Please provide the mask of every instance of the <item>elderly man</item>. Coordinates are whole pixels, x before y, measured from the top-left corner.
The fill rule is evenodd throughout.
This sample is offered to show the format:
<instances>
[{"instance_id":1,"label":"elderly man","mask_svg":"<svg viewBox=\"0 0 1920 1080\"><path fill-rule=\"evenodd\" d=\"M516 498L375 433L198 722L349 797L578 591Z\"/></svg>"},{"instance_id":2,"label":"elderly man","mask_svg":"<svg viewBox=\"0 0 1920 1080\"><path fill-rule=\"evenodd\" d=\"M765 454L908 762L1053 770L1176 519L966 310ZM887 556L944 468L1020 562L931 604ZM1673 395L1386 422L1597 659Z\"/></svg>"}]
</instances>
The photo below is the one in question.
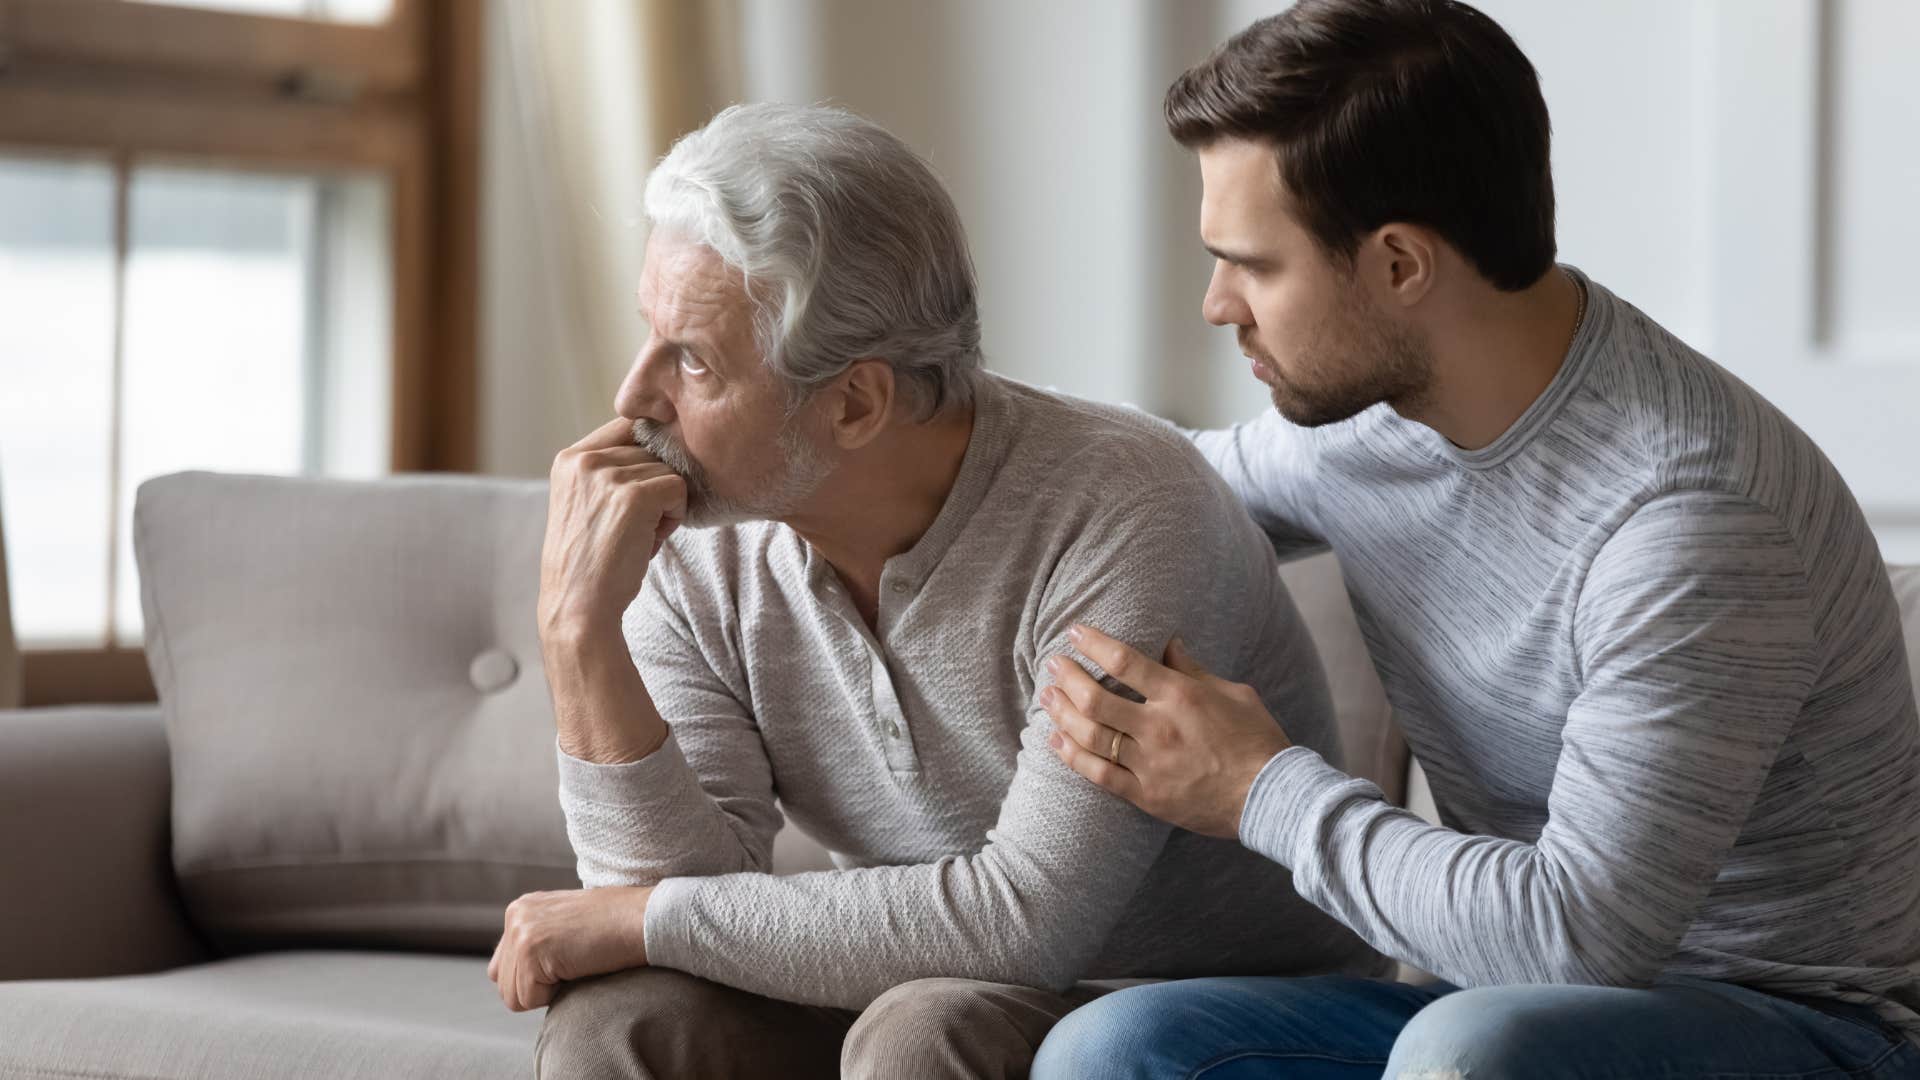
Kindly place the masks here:
<instances>
[{"instance_id":1,"label":"elderly man","mask_svg":"<svg viewBox=\"0 0 1920 1080\"><path fill-rule=\"evenodd\" d=\"M1204 460L1171 428L1133 413L1064 399L981 373L973 273L955 208L927 166L882 129L840 111L759 105L730 109L675 146L646 187L651 233L638 301L652 332L617 396L617 418L556 459L538 617L557 716L561 796L586 890L528 895L512 905L491 972L512 1009L551 1005L538 1050L543 1073L560 1076L967 1076L1020 1074L1051 1024L1116 978L1255 972L1377 972L1380 957L1291 892L1286 871L1233 843L1171 828L1084 783L1051 752L1039 695L1078 659L1068 628L1087 620L1156 655L1176 636L1323 754L1335 754L1325 683L1266 540ZM767 873L782 812L836 852L836 870L779 877Z\"/></svg>"}]
</instances>

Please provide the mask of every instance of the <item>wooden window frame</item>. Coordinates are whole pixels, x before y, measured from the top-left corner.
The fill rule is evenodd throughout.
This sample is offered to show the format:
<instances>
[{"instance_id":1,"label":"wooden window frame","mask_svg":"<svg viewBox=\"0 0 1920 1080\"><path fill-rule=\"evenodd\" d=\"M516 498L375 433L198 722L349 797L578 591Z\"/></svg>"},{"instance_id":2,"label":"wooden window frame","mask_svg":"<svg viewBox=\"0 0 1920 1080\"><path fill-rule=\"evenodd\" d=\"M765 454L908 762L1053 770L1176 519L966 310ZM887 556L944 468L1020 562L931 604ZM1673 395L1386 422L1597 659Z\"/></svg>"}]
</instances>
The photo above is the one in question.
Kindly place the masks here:
<instances>
[{"instance_id":1,"label":"wooden window frame","mask_svg":"<svg viewBox=\"0 0 1920 1080\"><path fill-rule=\"evenodd\" d=\"M80 152L256 170L351 168L379 172L390 179L393 300L391 469L395 472L473 471L477 463L478 174L483 6L479 0L395 0L392 16L381 25L356 25L114 0L0 0L0 151ZM103 648L22 650L25 705L154 701L156 697L143 650L109 643Z\"/></svg>"}]
</instances>

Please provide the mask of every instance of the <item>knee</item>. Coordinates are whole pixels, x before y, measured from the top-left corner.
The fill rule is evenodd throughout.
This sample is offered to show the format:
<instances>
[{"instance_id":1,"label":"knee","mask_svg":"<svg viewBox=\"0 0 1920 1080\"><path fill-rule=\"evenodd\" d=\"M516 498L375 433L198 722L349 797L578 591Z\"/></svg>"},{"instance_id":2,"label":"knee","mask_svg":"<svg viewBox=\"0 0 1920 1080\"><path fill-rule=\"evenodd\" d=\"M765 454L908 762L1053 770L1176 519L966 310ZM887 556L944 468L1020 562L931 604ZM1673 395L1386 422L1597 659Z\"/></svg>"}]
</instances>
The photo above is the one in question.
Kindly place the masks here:
<instances>
[{"instance_id":1,"label":"knee","mask_svg":"<svg viewBox=\"0 0 1920 1080\"><path fill-rule=\"evenodd\" d=\"M1551 1058L1553 1041L1541 1011L1550 987L1506 986L1462 990L1442 996L1415 1014L1395 1041L1385 1076L1394 1080L1482 1080L1549 1075L1556 1071Z\"/></svg>"},{"instance_id":2,"label":"knee","mask_svg":"<svg viewBox=\"0 0 1920 1080\"><path fill-rule=\"evenodd\" d=\"M973 1049L997 1019L997 1013L983 993L983 984L960 978L926 978L894 986L870 1003L849 1030L842 1052L842 1074L848 1077L879 1076L935 1077L952 1073L960 1051Z\"/></svg>"},{"instance_id":3,"label":"knee","mask_svg":"<svg viewBox=\"0 0 1920 1080\"><path fill-rule=\"evenodd\" d=\"M714 988L712 984L672 969L638 968L568 983L560 987L549 1007L536 1044L536 1064L538 1076L564 1077L626 1074L661 1075L659 1066L675 1057L673 1044L682 1039Z\"/></svg>"},{"instance_id":4,"label":"knee","mask_svg":"<svg viewBox=\"0 0 1920 1080\"><path fill-rule=\"evenodd\" d=\"M1035 1058L1032 1074L1033 1080L1061 1080L1092 1077L1109 1078L1162 1075L1193 1022L1205 1019L1205 1003L1178 991L1179 983L1142 985L1107 994L1067 1014L1048 1034Z\"/></svg>"}]
</instances>

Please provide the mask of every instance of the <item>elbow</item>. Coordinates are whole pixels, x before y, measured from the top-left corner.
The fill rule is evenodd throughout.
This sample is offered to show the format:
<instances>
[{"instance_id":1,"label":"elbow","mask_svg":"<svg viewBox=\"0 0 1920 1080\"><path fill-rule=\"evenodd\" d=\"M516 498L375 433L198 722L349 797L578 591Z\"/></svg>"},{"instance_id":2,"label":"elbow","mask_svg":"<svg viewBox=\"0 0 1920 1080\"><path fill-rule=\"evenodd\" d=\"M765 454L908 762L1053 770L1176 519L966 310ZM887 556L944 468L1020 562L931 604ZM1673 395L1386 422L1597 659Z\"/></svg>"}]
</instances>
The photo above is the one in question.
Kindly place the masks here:
<instances>
[{"instance_id":1,"label":"elbow","mask_svg":"<svg viewBox=\"0 0 1920 1080\"><path fill-rule=\"evenodd\" d=\"M985 972L980 976L983 980L1026 986L1054 993L1063 993L1086 976L1100 943L1096 941L1090 945L1080 941L1070 928L1040 925L1002 941L1000 954L1006 962L992 966L999 970Z\"/></svg>"},{"instance_id":2,"label":"elbow","mask_svg":"<svg viewBox=\"0 0 1920 1080\"><path fill-rule=\"evenodd\" d=\"M1649 955L1614 955L1602 958L1579 956L1574 957L1565 982L1620 989L1645 989L1651 987L1665 966L1660 959Z\"/></svg>"},{"instance_id":3,"label":"elbow","mask_svg":"<svg viewBox=\"0 0 1920 1080\"><path fill-rule=\"evenodd\" d=\"M1054 993L1063 993L1076 984L1085 974L1088 964L1087 958L1075 957L1056 958L1036 966L1032 973L1033 981L1029 984Z\"/></svg>"},{"instance_id":4,"label":"elbow","mask_svg":"<svg viewBox=\"0 0 1920 1080\"><path fill-rule=\"evenodd\" d=\"M1013 962L1004 971L988 975L985 980L1025 986L1053 993L1063 993L1073 987L1081 978L1084 968L1081 964L1034 957Z\"/></svg>"},{"instance_id":5,"label":"elbow","mask_svg":"<svg viewBox=\"0 0 1920 1080\"><path fill-rule=\"evenodd\" d=\"M1546 981L1559 984L1629 989L1643 989L1651 986L1665 968L1672 948L1660 949L1654 943L1620 931L1618 921L1597 915L1585 925L1571 918L1564 927L1563 945L1545 968Z\"/></svg>"}]
</instances>

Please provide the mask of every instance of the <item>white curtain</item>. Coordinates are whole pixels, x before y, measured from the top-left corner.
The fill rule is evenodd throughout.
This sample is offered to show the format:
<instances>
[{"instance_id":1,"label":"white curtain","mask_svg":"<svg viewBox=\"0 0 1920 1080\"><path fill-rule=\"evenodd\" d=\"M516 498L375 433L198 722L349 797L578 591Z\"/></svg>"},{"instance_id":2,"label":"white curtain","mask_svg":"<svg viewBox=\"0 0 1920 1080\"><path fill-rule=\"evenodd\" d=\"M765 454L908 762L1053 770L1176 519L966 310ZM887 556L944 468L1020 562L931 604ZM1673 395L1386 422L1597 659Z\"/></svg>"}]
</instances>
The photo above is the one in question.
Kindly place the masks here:
<instances>
[{"instance_id":1,"label":"white curtain","mask_svg":"<svg viewBox=\"0 0 1920 1080\"><path fill-rule=\"evenodd\" d=\"M644 334L633 304L644 246L639 199L646 172L678 135L697 126L732 93L732 2L692 3L679 0L491 0L483 155L482 472L544 476L555 452L612 416L611 395Z\"/></svg>"},{"instance_id":2,"label":"white curtain","mask_svg":"<svg viewBox=\"0 0 1920 1080\"><path fill-rule=\"evenodd\" d=\"M21 659L14 633L10 610L5 543L4 512L0 512L0 709L18 708L22 699L22 682Z\"/></svg>"}]
</instances>

